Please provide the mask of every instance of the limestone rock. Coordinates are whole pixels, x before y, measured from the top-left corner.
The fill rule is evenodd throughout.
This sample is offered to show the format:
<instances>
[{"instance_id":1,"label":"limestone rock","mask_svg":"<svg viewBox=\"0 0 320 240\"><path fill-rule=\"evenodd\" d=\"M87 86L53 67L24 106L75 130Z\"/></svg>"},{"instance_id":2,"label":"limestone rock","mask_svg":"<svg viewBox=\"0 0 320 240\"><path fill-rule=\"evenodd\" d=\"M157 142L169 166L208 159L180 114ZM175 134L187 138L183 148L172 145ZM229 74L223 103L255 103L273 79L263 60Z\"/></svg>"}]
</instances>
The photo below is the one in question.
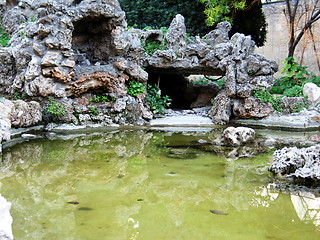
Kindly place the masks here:
<instances>
[{"instance_id":1,"label":"limestone rock","mask_svg":"<svg viewBox=\"0 0 320 240\"><path fill-rule=\"evenodd\" d=\"M108 73L102 72L95 72L95 73L87 75L83 75L76 81L70 84L66 89L67 94L68 96L77 95L84 93L97 89L104 89L105 92L114 93L120 96L122 96L126 94L126 90L125 83L127 79L128 81L128 77L127 75L123 75L118 77L113 76Z\"/></svg>"},{"instance_id":2,"label":"limestone rock","mask_svg":"<svg viewBox=\"0 0 320 240\"><path fill-rule=\"evenodd\" d=\"M283 113L290 113L297 112L298 109L299 111L306 107L307 105L306 101L304 97L286 97L286 96L281 99L281 108L283 108Z\"/></svg>"},{"instance_id":3,"label":"limestone rock","mask_svg":"<svg viewBox=\"0 0 320 240\"><path fill-rule=\"evenodd\" d=\"M217 28L213 30L204 36L204 37L208 42L211 45L216 45L221 43L225 43L229 41L229 37L228 34L232 27L230 23L225 21L226 22L222 22L218 23Z\"/></svg>"},{"instance_id":4,"label":"limestone rock","mask_svg":"<svg viewBox=\"0 0 320 240\"><path fill-rule=\"evenodd\" d=\"M255 131L253 129L246 127L229 127L225 129L222 134L221 139L225 144L229 144L233 146L237 146L248 143L253 141L255 135Z\"/></svg>"},{"instance_id":5,"label":"limestone rock","mask_svg":"<svg viewBox=\"0 0 320 240\"><path fill-rule=\"evenodd\" d=\"M292 178L296 181L301 184L310 185L318 185L320 182L320 145L316 145L308 148L303 148L299 149L295 147L289 148L286 147L282 149L278 150L274 152L274 159L272 164L269 168L269 172L270 171L277 175L284 176L288 179Z\"/></svg>"},{"instance_id":6,"label":"limestone rock","mask_svg":"<svg viewBox=\"0 0 320 240\"><path fill-rule=\"evenodd\" d=\"M11 240L13 239L12 226L12 221L13 221L12 217L10 213L11 205L12 204L5 199L5 198L0 195L0 239L5 240Z\"/></svg>"},{"instance_id":7,"label":"limestone rock","mask_svg":"<svg viewBox=\"0 0 320 240\"><path fill-rule=\"evenodd\" d=\"M208 114L209 116L215 124L225 124L229 121L231 113L231 100L224 91L220 91L216 97L214 99L213 105L211 109Z\"/></svg>"},{"instance_id":8,"label":"limestone rock","mask_svg":"<svg viewBox=\"0 0 320 240\"><path fill-rule=\"evenodd\" d=\"M4 48L0 48L0 92L3 93L9 93L11 90L12 83L15 77L16 73L15 65L15 61L9 49Z\"/></svg>"},{"instance_id":9,"label":"limestone rock","mask_svg":"<svg viewBox=\"0 0 320 240\"><path fill-rule=\"evenodd\" d=\"M10 133L11 125L10 118L11 110L13 106L12 102L8 100L4 100L0 101L0 110L1 108L0 115L0 143L4 141L6 141L10 140Z\"/></svg>"},{"instance_id":10,"label":"limestone rock","mask_svg":"<svg viewBox=\"0 0 320 240\"><path fill-rule=\"evenodd\" d=\"M263 103L258 99L253 97L249 97L244 99L234 100L233 109L233 113L236 118L253 119L255 119L264 118L268 116L274 111L272 105L269 103Z\"/></svg>"},{"instance_id":11,"label":"limestone rock","mask_svg":"<svg viewBox=\"0 0 320 240\"><path fill-rule=\"evenodd\" d=\"M303 93L306 97L307 95L308 102L314 106L320 103L320 87L313 83L306 83L304 86L303 91Z\"/></svg>"},{"instance_id":12,"label":"limestone rock","mask_svg":"<svg viewBox=\"0 0 320 240\"><path fill-rule=\"evenodd\" d=\"M167 43L167 47L170 49L175 49L179 50L186 47L186 28L184 22L184 17L178 13L171 23L167 33L165 37Z\"/></svg>"},{"instance_id":13,"label":"limestone rock","mask_svg":"<svg viewBox=\"0 0 320 240\"><path fill-rule=\"evenodd\" d=\"M33 126L39 124L42 120L42 109L39 103L34 101L28 102L27 102L20 100L15 100L17 101L13 101L14 106L12 107L10 120L11 120L12 127L18 127L16 128L23 127L28 127Z\"/></svg>"}]
</instances>

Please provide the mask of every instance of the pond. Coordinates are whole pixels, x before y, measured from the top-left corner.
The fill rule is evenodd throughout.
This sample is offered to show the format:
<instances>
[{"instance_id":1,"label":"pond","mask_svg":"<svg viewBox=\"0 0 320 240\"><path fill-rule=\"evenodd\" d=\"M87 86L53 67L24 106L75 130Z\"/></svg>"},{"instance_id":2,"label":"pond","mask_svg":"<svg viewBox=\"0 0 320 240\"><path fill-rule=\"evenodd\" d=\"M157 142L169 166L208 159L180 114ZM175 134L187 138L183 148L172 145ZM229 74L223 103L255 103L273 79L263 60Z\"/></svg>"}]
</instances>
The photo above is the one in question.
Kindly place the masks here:
<instances>
[{"instance_id":1,"label":"pond","mask_svg":"<svg viewBox=\"0 0 320 240\"><path fill-rule=\"evenodd\" d=\"M186 240L201 239L282 239L320 239L320 198L311 194L291 194L272 189L273 177L267 170L272 158L272 151L265 151L254 157L237 158L235 153L226 155L224 150L215 147L209 143L219 134L220 130L193 132L169 132L145 130L105 130L98 133L80 133L76 135L48 134L46 138L30 140L4 149L0 169L0 194L12 203L11 214L13 218L13 233L16 240L35 239L60 239L89 240L93 239L116 240L136 239L145 240L182 239ZM230 153L236 149L228 149Z\"/></svg>"}]
</instances>

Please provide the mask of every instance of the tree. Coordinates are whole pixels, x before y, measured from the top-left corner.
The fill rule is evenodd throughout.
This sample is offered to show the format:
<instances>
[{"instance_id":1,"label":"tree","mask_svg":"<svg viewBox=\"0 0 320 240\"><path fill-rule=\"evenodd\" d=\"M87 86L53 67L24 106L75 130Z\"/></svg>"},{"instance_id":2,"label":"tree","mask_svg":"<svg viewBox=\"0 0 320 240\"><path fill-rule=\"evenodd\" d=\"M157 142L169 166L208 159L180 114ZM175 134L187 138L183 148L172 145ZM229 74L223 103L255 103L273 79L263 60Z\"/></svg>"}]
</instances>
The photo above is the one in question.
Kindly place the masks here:
<instances>
[{"instance_id":1,"label":"tree","mask_svg":"<svg viewBox=\"0 0 320 240\"><path fill-rule=\"evenodd\" d=\"M173 0L139 0L135 1L129 0L119 0L121 6L126 13L128 25L135 26L142 28L147 26L156 27L169 26L176 14L180 13L185 17L187 32L193 35L204 35L215 28L216 24L222 21L229 20L232 24L232 28L229 35L232 35L236 32L240 32L246 35L251 35L257 46L262 46L266 38L266 23L264 15L261 8L261 0Z\"/></svg>"},{"instance_id":2,"label":"tree","mask_svg":"<svg viewBox=\"0 0 320 240\"><path fill-rule=\"evenodd\" d=\"M307 0L302 3L298 0L286 0L286 10L287 10L286 14L288 19L289 27L289 34L288 53L288 57L293 57L296 48L298 44L307 31L310 31L311 35L313 35L311 28L314 22L320 19L320 0ZM300 20L301 24L298 24ZM301 28L298 27L301 26Z\"/></svg>"}]
</instances>

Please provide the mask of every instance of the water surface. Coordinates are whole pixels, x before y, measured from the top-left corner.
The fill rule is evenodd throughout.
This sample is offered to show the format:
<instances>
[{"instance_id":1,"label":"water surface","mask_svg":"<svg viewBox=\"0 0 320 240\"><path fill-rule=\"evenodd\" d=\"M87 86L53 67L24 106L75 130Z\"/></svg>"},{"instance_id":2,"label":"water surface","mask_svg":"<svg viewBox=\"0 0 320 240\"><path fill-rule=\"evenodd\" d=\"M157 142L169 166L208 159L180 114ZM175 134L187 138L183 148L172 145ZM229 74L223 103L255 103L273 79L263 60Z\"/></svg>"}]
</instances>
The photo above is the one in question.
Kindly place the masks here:
<instances>
[{"instance_id":1,"label":"water surface","mask_svg":"<svg viewBox=\"0 0 320 240\"><path fill-rule=\"evenodd\" d=\"M272 177L267 170L272 158L272 152L261 152L259 156L238 158L246 155L238 153L236 149L221 149L205 143L215 139L220 131L176 133L138 130L140 131L123 130L125 131L107 131L94 134L81 134L77 136L50 135L49 139L38 139L16 145L5 149L0 164L0 192L8 201L12 202L13 232L16 240L32 239L117 240L136 239L145 240L182 239L186 240L201 239L282 239L320 239L320 197L305 193L297 194L282 193L270 188ZM224 214L214 214L210 210L218 211Z\"/></svg>"}]
</instances>

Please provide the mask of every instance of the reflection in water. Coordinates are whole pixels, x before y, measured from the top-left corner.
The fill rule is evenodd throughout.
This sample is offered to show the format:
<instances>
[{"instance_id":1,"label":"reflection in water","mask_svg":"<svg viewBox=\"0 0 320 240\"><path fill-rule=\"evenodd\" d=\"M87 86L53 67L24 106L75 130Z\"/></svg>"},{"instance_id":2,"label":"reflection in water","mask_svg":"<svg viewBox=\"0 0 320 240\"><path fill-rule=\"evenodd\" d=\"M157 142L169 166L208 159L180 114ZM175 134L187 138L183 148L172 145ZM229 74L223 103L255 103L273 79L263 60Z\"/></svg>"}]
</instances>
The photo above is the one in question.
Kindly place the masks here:
<instances>
[{"instance_id":1,"label":"reflection in water","mask_svg":"<svg viewBox=\"0 0 320 240\"><path fill-rule=\"evenodd\" d=\"M308 222L312 222L316 226L320 226L320 197L315 195L317 194L312 192L302 191L296 191L290 194L291 201L298 216L301 221ZM273 183L267 186L259 187L255 192L256 195L251 202L253 206L258 206L269 207L271 203L277 199L280 195L280 192L275 192Z\"/></svg>"},{"instance_id":2,"label":"reflection in water","mask_svg":"<svg viewBox=\"0 0 320 240\"><path fill-rule=\"evenodd\" d=\"M297 194L291 194L291 200L297 213L300 220L305 221L309 221L313 222L316 226L320 226L320 197L316 197L314 193L302 192L301 192Z\"/></svg>"},{"instance_id":3,"label":"reflection in water","mask_svg":"<svg viewBox=\"0 0 320 240\"><path fill-rule=\"evenodd\" d=\"M209 145L199 145L198 142L209 142L215 132L203 133L167 133L142 131L116 131L75 137L51 135L49 140L36 140L17 145L4 151L0 171L1 194L12 202L13 228L15 239L117 239L228 239L296 239L284 233L298 228L297 236L312 239L320 234L308 225L302 225L290 220L297 218L290 201L280 193L273 193L267 189L270 174L266 171L272 158L269 153L258 157L233 160L224 158ZM210 213L212 209L222 212L228 212L227 217ZM71 204L67 202L76 202L80 204Z\"/></svg>"}]
</instances>

